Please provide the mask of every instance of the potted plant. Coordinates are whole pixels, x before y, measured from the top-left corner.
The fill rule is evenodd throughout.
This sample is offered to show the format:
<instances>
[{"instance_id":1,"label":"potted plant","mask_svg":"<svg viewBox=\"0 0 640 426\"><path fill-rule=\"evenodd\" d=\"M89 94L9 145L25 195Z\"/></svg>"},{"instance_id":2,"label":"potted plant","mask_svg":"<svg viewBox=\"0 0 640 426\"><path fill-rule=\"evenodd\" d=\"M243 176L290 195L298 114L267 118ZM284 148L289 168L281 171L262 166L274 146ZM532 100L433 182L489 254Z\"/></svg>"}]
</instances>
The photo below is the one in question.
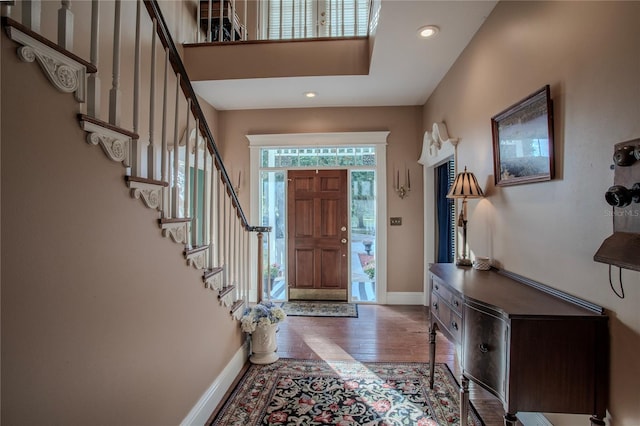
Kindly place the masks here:
<instances>
[{"instance_id":1,"label":"potted plant","mask_svg":"<svg viewBox=\"0 0 640 426\"><path fill-rule=\"evenodd\" d=\"M264 301L246 309L241 320L241 330L251 335L251 354L250 361L255 364L267 364L277 361L279 358L276 352L277 347L276 342L276 338L277 324L286 318L286 313L272 302L268 301Z\"/></svg>"},{"instance_id":2,"label":"potted plant","mask_svg":"<svg viewBox=\"0 0 640 426\"><path fill-rule=\"evenodd\" d=\"M364 266L363 271L372 281L375 276L375 271L376 269L375 264L375 260L372 260Z\"/></svg>"},{"instance_id":3,"label":"potted plant","mask_svg":"<svg viewBox=\"0 0 640 426\"><path fill-rule=\"evenodd\" d=\"M266 270L265 270L263 275L265 284L270 283L272 286L276 277L279 276L280 272L280 265L276 263L272 263L274 264L269 265Z\"/></svg>"}]
</instances>

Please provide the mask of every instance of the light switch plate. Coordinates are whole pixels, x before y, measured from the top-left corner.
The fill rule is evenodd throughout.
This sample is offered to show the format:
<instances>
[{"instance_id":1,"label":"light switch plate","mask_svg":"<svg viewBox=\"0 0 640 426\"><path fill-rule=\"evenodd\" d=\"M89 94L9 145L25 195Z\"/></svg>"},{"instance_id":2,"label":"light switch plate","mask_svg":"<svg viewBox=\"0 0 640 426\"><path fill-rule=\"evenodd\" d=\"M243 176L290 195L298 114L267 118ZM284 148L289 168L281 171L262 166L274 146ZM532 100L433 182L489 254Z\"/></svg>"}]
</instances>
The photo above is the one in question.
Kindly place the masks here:
<instances>
[{"instance_id":1,"label":"light switch plate","mask_svg":"<svg viewBox=\"0 0 640 426\"><path fill-rule=\"evenodd\" d=\"M390 217L390 225L393 226L401 226L402 224L402 217Z\"/></svg>"}]
</instances>

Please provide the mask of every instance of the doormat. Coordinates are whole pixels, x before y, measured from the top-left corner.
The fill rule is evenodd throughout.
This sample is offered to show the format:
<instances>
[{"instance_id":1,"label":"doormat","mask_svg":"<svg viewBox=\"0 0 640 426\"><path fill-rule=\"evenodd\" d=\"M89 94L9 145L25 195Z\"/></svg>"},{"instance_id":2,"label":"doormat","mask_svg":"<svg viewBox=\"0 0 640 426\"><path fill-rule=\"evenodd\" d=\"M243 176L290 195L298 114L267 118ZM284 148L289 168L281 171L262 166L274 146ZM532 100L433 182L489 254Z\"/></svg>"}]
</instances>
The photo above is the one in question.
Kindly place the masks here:
<instances>
[{"instance_id":1,"label":"doormat","mask_svg":"<svg viewBox=\"0 0 640 426\"><path fill-rule=\"evenodd\" d=\"M422 425L431 426L460 424L476 426L483 424L472 405L467 419L461 423L459 416L459 386L446 364L436 363L434 389L429 388L429 363L385 363L370 362L281 359L272 364L250 366L211 424L222 426L239 425L246 426L269 425L309 425L322 424L345 425Z\"/></svg>"},{"instance_id":2,"label":"doormat","mask_svg":"<svg viewBox=\"0 0 640 426\"><path fill-rule=\"evenodd\" d=\"M357 318L358 314L357 305L352 303L338 302L327 302L305 301L297 301L293 302L283 302L281 306L287 315L292 316L328 317L348 317Z\"/></svg>"}]
</instances>

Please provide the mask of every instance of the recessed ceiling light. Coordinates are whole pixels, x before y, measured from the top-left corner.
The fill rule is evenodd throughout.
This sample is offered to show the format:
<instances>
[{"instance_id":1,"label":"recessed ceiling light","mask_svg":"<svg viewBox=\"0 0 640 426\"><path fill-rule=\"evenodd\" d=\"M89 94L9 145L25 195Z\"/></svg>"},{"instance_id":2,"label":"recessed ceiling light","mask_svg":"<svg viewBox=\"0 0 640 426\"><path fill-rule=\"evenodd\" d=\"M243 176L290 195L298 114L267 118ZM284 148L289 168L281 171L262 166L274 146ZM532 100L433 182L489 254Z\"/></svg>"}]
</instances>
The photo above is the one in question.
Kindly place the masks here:
<instances>
[{"instance_id":1,"label":"recessed ceiling light","mask_svg":"<svg viewBox=\"0 0 640 426\"><path fill-rule=\"evenodd\" d=\"M305 92L304 95L308 98L313 98L317 96L317 93L316 92L308 91L310 92Z\"/></svg>"},{"instance_id":2,"label":"recessed ceiling light","mask_svg":"<svg viewBox=\"0 0 640 426\"><path fill-rule=\"evenodd\" d=\"M418 35L423 38L429 38L434 36L439 32L439 28L437 26L431 25L427 25L429 26L425 26L418 29Z\"/></svg>"}]
</instances>

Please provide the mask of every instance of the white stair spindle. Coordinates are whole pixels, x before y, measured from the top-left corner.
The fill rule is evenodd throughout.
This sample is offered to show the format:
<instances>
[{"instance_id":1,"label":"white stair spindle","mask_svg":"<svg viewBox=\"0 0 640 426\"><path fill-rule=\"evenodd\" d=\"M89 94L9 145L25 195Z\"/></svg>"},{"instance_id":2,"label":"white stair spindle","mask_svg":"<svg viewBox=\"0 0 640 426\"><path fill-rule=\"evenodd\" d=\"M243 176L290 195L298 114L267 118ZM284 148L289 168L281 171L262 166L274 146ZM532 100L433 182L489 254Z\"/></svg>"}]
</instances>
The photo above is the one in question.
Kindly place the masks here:
<instances>
[{"instance_id":1,"label":"white stair spindle","mask_svg":"<svg viewBox=\"0 0 640 426\"><path fill-rule=\"evenodd\" d=\"M91 11L91 30L90 53L90 62L98 68L99 52L99 22L100 0L92 0ZM87 82L87 114L92 117L98 118L100 114L100 80L97 72L89 75Z\"/></svg>"},{"instance_id":2,"label":"white stair spindle","mask_svg":"<svg viewBox=\"0 0 640 426\"><path fill-rule=\"evenodd\" d=\"M198 212L198 193L199 149L200 132L199 127L199 119L196 119L196 133L194 147L194 167L193 180L192 215L192 224L193 228L192 235L192 246L197 248L198 244L198 227L199 223L197 214Z\"/></svg>"},{"instance_id":3,"label":"white stair spindle","mask_svg":"<svg viewBox=\"0 0 640 426\"><path fill-rule=\"evenodd\" d=\"M162 120L161 143L161 182L168 182L168 159L167 124L168 92L168 82L169 74L168 76L169 53L167 49L165 49L164 81L163 86L163 105ZM171 217L168 204L169 192L168 187L163 187L163 198L162 205L163 217Z\"/></svg>"},{"instance_id":4,"label":"white stair spindle","mask_svg":"<svg viewBox=\"0 0 640 426\"><path fill-rule=\"evenodd\" d=\"M208 209L207 186L209 179L207 179L208 175L208 162L209 152L206 145L203 148L203 174L202 191L201 222L201 231L202 245L208 245L207 237L208 221L208 217L207 213Z\"/></svg>"},{"instance_id":5,"label":"white stair spindle","mask_svg":"<svg viewBox=\"0 0 640 426\"><path fill-rule=\"evenodd\" d=\"M172 200L172 217L177 218L179 211L179 194L180 190L178 177L179 169L179 123L180 101L181 75L177 74L175 98L175 112L174 127L173 150L173 162L172 185L173 189Z\"/></svg>"},{"instance_id":6,"label":"white stair spindle","mask_svg":"<svg viewBox=\"0 0 640 426\"><path fill-rule=\"evenodd\" d=\"M222 197L224 196L224 186L220 177L217 182L218 191L217 192L217 203L216 208L218 219L216 225L217 228L216 233L216 252L218 265L223 265L223 251L224 247L223 242L223 236L224 200ZM219 175L221 176L221 172L219 171Z\"/></svg>"},{"instance_id":7,"label":"white stair spindle","mask_svg":"<svg viewBox=\"0 0 640 426\"><path fill-rule=\"evenodd\" d=\"M120 91L119 87L120 83L120 59L121 55L120 51L121 47L121 0L115 0L114 21L113 48L113 54L112 87L109 93L109 123L116 126L120 126Z\"/></svg>"},{"instance_id":8,"label":"white stair spindle","mask_svg":"<svg viewBox=\"0 0 640 426\"><path fill-rule=\"evenodd\" d=\"M225 239L227 248L225 257L227 266L228 264L229 266L227 269L227 279L230 280L231 278L232 259L231 254L231 232L233 208L233 204L230 199L228 194L232 191L226 191L224 199L228 201L228 206L229 208L226 215L226 224L225 228L226 234Z\"/></svg>"},{"instance_id":9,"label":"white stair spindle","mask_svg":"<svg viewBox=\"0 0 640 426\"><path fill-rule=\"evenodd\" d=\"M191 218L189 207L191 198L190 193L190 170L191 140L191 126L190 122L191 114L191 99L188 99L187 117L186 122L185 148L184 182L184 192L183 190L184 197L183 218ZM192 234L194 231L193 221L190 221L187 226L186 249L192 249Z\"/></svg>"},{"instance_id":10,"label":"white stair spindle","mask_svg":"<svg viewBox=\"0 0 640 426\"><path fill-rule=\"evenodd\" d=\"M141 56L141 5L140 0L136 0L136 21L134 53L134 79L133 102L133 133L139 134L140 98L140 78ZM139 176L142 165L141 162L142 155L139 139L134 139L131 144L131 175L136 177Z\"/></svg>"},{"instance_id":11,"label":"white stair spindle","mask_svg":"<svg viewBox=\"0 0 640 426\"><path fill-rule=\"evenodd\" d=\"M73 41L74 17L70 9L70 0L61 0L61 7L58 11L58 45L69 51L73 51Z\"/></svg>"},{"instance_id":12,"label":"white stair spindle","mask_svg":"<svg viewBox=\"0 0 640 426\"><path fill-rule=\"evenodd\" d=\"M149 179L156 179L156 161L154 140L155 128L155 113L156 71L156 58L157 54L156 50L157 36L157 20L154 18L152 22L153 30L152 34L151 51L150 85L149 127L149 144L147 148L147 175Z\"/></svg>"},{"instance_id":13,"label":"white stair spindle","mask_svg":"<svg viewBox=\"0 0 640 426\"><path fill-rule=\"evenodd\" d=\"M212 156L212 162L209 187L210 187L209 202L209 238L208 263L211 268L215 266L214 263L215 256L214 252L215 248L215 236L216 228L215 223L217 216L216 207L218 186L216 184L217 170L215 166L215 160Z\"/></svg>"},{"instance_id":14,"label":"white stair spindle","mask_svg":"<svg viewBox=\"0 0 640 426\"><path fill-rule=\"evenodd\" d=\"M242 36L242 40L246 40L248 39L247 30L246 32L247 26L248 4L248 0L244 0L243 19L244 30Z\"/></svg>"},{"instance_id":15,"label":"white stair spindle","mask_svg":"<svg viewBox=\"0 0 640 426\"><path fill-rule=\"evenodd\" d=\"M235 21L236 9L235 0L231 0L231 8L228 19L229 19L230 23L231 31L231 41L235 41L236 40L235 35L236 33L234 23L235 25Z\"/></svg>"},{"instance_id":16,"label":"white stair spindle","mask_svg":"<svg viewBox=\"0 0 640 426\"><path fill-rule=\"evenodd\" d=\"M212 14L213 0L209 0L208 5L208 10L207 29L206 40L210 42L215 41L213 40L212 25Z\"/></svg>"},{"instance_id":17,"label":"white stair spindle","mask_svg":"<svg viewBox=\"0 0 640 426\"><path fill-rule=\"evenodd\" d=\"M219 0L220 4L219 17L218 38L218 41L222 42L224 40L223 36L224 32L224 28L223 24L224 24L223 20L224 16L224 0Z\"/></svg>"},{"instance_id":18,"label":"white stair spindle","mask_svg":"<svg viewBox=\"0 0 640 426\"><path fill-rule=\"evenodd\" d=\"M22 24L24 25L36 33L40 33L41 11L41 0L24 0L21 5L22 7Z\"/></svg>"}]
</instances>

